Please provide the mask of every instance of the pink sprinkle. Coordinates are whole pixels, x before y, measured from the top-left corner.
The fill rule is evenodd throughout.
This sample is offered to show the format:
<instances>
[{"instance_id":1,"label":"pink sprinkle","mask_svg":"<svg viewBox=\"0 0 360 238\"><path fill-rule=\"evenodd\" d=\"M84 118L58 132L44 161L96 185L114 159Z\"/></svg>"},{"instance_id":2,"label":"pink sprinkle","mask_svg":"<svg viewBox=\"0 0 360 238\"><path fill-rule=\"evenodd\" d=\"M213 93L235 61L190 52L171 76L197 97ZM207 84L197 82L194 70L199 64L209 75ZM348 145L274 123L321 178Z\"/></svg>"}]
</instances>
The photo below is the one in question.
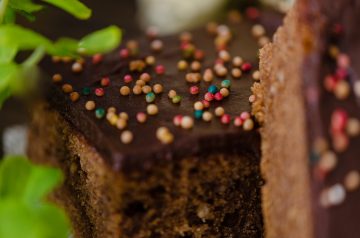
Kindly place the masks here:
<instances>
[{"instance_id":1,"label":"pink sprinkle","mask_svg":"<svg viewBox=\"0 0 360 238\"><path fill-rule=\"evenodd\" d=\"M128 74L124 76L124 82L126 83L130 83L133 79L131 75Z\"/></svg>"},{"instance_id":2,"label":"pink sprinkle","mask_svg":"<svg viewBox=\"0 0 360 238\"><path fill-rule=\"evenodd\" d=\"M246 73L250 71L251 71L252 67L253 66L249 63L246 63L242 64L241 68L244 73Z\"/></svg>"},{"instance_id":3,"label":"pink sprinkle","mask_svg":"<svg viewBox=\"0 0 360 238\"><path fill-rule=\"evenodd\" d=\"M239 127L243 125L244 120L239 116L238 116L236 117L235 117L234 121L234 125L237 127Z\"/></svg>"},{"instance_id":4,"label":"pink sprinkle","mask_svg":"<svg viewBox=\"0 0 360 238\"><path fill-rule=\"evenodd\" d=\"M342 109L336 109L333 113L331 119L331 129L332 133L338 133L343 131L346 125L348 119L348 115L347 112Z\"/></svg>"},{"instance_id":5,"label":"pink sprinkle","mask_svg":"<svg viewBox=\"0 0 360 238\"><path fill-rule=\"evenodd\" d=\"M161 75L165 73L165 67L162 65L157 65L155 68L155 70L156 74Z\"/></svg>"},{"instance_id":6,"label":"pink sprinkle","mask_svg":"<svg viewBox=\"0 0 360 238\"><path fill-rule=\"evenodd\" d=\"M107 77L103 77L105 78L102 78L101 82L101 86L106 87L107 85L108 87L110 83L110 79Z\"/></svg>"},{"instance_id":7,"label":"pink sprinkle","mask_svg":"<svg viewBox=\"0 0 360 238\"><path fill-rule=\"evenodd\" d=\"M334 24L333 28L333 32L338 35L343 33L344 29L343 25L338 23L336 24Z\"/></svg>"},{"instance_id":8,"label":"pink sprinkle","mask_svg":"<svg viewBox=\"0 0 360 238\"><path fill-rule=\"evenodd\" d=\"M246 16L251 20L255 20L259 18L260 17L260 13L258 9L254 7L248 7L246 10Z\"/></svg>"},{"instance_id":9,"label":"pink sprinkle","mask_svg":"<svg viewBox=\"0 0 360 238\"><path fill-rule=\"evenodd\" d=\"M240 118L245 121L246 120L250 118L250 113L248 112L243 112L240 114Z\"/></svg>"},{"instance_id":10,"label":"pink sprinkle","mask_svg":"<svg viewBox=\"0 0 360 238\"><path fill-rule=\"evenodd\" d=\"M181 124L181 123L183 116L181 115L177 115L173 118L173 122L175 126L180 126Z\"/></svg>"},{"instance_id":11,"label":"pink sprinkle","mask_svg":"<svg viewBox=\"0 0 360 238\"><path fill-rule=\"evenodd\" d=\"M349 68L350 64L350 59L348 55L344 54L340 54L337 58L337 65L341 68L345 69Z\"/></svg>"},{"instance_id":12,"label":"pink sprinkle","mask_svg":"<svg viewBox=\"0 0 360 238\"><path fill-rule=\"evenodd\" d=\"M124 59L129 57L130 53L128 49L121 49L120 52L120 57Z\"/></svg>"},{"instance_id":13,"label":"pink sprinkle","mask_svg":"<svg viewBox=\"0 0 360 238\"><path fill-rule=\"evenodd\" d=\"M187 42L181 42L180 49L184 51L185 50L189 48L190 44Z\"/></svg>"},{"instance_id":14,"label":"pink sprinkle","mask_svg":"<svg viewBox=\"0 0 360 238\"><path fill-rule=\"evenodd\" d=\"M138 112L136 116L138 122L142 123L146 121L146 119L147 115L143 112Z\"/></svg>"},{"instance_id":15,"label":"pink sprinkle","mask_svg":"<svg viewBox=\"0 0 360 238\"><path fill-rule=\"evenodd\" d=\"M209 92L208 92L204 95L204 99L209 102L213 100L214 100L214 94L213 94Z\"/></svg>"},{"instance_id":16,"label":"pink sprinkle","mask_svg":"<svg viewBox=\"0 0 360 238\"><path fill-rule=\"evenodd\" d=\"M221 123L225 124L229 124L231 120L231 118L229 114L224 114L221 118Z\"/></svg>"},{"instance_id":17,"label":"pink sprinkle","mask_svg":"<svg viewBox=\"0 0 360 238\"><path fill-rule=\"evenodd\" d=\"M205 55L203 51L198 49L196 50L195 51L194 58L197 60L201 61L202 60L203 60Z\"/></svg>"},{"instance_id":18,"label":"pink sprinkle","mask_svg":"<svg viewBox=\"0 0 360 238\"><path fill-rule=\"evenodd\" d=\"M197 86L191 86L189 92L190 90L190 94L195 95L197 95L199 92L199 87Z\"/></svg>"},{"instance_id":19,"label":"pink sprinkle","mask_svg":"<svg viewBox=\"0 0 360 238\"><path fill-rule=\"evenodd\" d=\"M220 65L223 66L224 65L224 61L222 59L218 58L215 60L215 68L216 66L219 67L216 65Z\"/></svg>"},{"instance_id":20,"label":"pink sprinkle","mask_svg":"<svg viewBox=\"0 0 360 238\"><path fill-rule=\"evenodd\" d=\"M103 58L103 55L101 54L95 54L92 58L92 63L95 64L100 64L98 63L102 62Z\"/></svg>"},{"instance_id":21,"label":"pink sprinkle","mask_svg":"<svg viewBox=\"0 0 360 238\"><path fill-rule=\"evenodd\" d=\"M217 92L214 97L216 97L214 98L218 101L221 101L223 99L223 95L219 92Z\"/></svg>"},{"instance_id":22,"label":"pink sprinkle","mask_svg":"<svg viewBox=\"0 0 360 238\"><path fill-rule=\"evenodd\" d=\"M332 92L333 92L336 86L338 80L337 80L335 76L331 75L327 75L324 80L324 86L327 91Z\"/></svg>"},{"instance_id":23,"label":"pink sprinkle","mask_svg":"<svg viewBox=\"0 0 360 238\"><path fill-rule=\"evenodd\" d=\"M202 100L202 105L203 103L204 108L209 108L210 106L210 102L206 100Z\"/></svg>"},{"instance_id":24,"label":"pink sprinkle","mask_svg":"<svg viewBox=\"0 0 360 238\"><path fill-rule=\"evenodd\" d=\"M255 95L251 95L250 97L249 95L249 102L252 103L256 101L256 96Z\"/></svg>"},{"instance_id":25,"label":"pink sprinkle","mask_svg":"<svg viewBox=\"0 0 360 238\"><path fill-rule=\"evenodd\" d=\"M95 95L99 97L103 96L104 94L104 89L102 88L96 88L95 91Z\"/></svg>"},{"instance_id":26,"label":"pink sprinkle","mask_svg":"<svg viewBox=\"0 0 360 238\"><path fill-rule=\"evenodd\" d=\"M348 73L346 69L342 68L339 68L336 70L336 74L337 78L341 79L345 79L348 75Z\"/></svg>"}]
</instances>

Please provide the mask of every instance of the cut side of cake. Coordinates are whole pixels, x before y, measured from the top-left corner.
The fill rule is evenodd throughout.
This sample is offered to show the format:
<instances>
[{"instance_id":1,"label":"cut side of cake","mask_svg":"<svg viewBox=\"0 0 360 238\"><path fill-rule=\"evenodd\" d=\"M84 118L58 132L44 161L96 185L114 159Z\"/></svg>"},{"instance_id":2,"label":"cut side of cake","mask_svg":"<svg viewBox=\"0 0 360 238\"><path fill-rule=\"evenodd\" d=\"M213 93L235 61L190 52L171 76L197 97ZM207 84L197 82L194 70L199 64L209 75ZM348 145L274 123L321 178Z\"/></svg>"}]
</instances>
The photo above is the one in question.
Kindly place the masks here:
<instances>
[{"instance_id":1,"label":"cut side of cake","mask_svg":"<svg viewBox=\"0 0 360 238\"><path fill-rule=\"evenodd\" d=\"M54 195L54 199L65 206L71 216L75 237L128 237L134 238L153 237L263 237L263 221L261 209L260 189L263 183L260 173L260 137L257 125L250 116L251 86L254 80L259 80L258 63L258 49L267 42L281 20L281 15L270 11L253 13L250 19L232 11L226 24L209 23L206 27L174 36L159 38L153 30L135 40L126 40L116 52L75 61L56 57L43 62L42 67L53 80L46 91L46 98L34 106L33 121L30 132L29 156L35 161L60 167L66 175L64 186Z\"/></svg>"},{"instance_id":2,"label":"cut side of cake","mask_svg":"<svg viewBox=\"0 0 360 238\"><path fill-rule=\"evenodd\" d=\"M284 25L279 28L273 38L273 43L268 44L261 50L260 59L261 83L256 84L252 87L256 99L253 105L253 113L261 124L262 148L261 170L265 183L262 192L265 232L265 237L322 238L333 238L337 237L350 238L359 236L360 204L360 162L359 157L360 136L359 109L360 85L359 72L360 36L356 26L360 21L360 1L353 0L335 1L317 1L299 0L285 18Z\"/></svg>"}]
</instances>

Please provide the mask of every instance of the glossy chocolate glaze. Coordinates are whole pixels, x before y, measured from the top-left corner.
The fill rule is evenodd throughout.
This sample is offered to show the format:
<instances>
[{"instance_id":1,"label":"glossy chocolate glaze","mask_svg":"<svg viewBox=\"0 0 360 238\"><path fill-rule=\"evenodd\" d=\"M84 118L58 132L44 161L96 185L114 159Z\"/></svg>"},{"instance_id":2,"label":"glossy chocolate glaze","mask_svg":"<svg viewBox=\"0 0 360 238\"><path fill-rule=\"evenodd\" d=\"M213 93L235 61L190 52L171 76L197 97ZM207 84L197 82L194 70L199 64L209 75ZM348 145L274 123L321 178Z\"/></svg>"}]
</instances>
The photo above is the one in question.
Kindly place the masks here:
<instances>
[{"instance_id":1,"label":"glossy chocolate glaze","mask_svg":"<svg viewBox=\"0 0 360 238\"><path fill-rule=\"evenodd\" d=\"M79 101L71 102L68 96L61 91L61 85L51 85L47 95L50 105L60 112L62 116L91 143L115 169L147 166L152 159L170 159L193 155L202 155L214 152L227 153L244 153L259 158L259 143L260 139L257 130L246 132L232 125L223 125L218 118L214 118L212 122L208 123L200 120L196 121L193 129L188 131L175 127L172 122L173 117L178 114L193 116L193 103L202 98L209 84L202 81L200 85L201 93L197 96L189 95L189 85L184 81L185 73L179 73L177 69L177 63L181 58L178 36L172 36L161 39L165 42L163 52L155 54L158 64L162 64L167 68L164 76L156 76L151 68L146 69L153 77L150 86L159 81L164 87L164 93L156 98L155 103L159 108L159 114L155 116L149 116L146 123L140 124L136 121L135 116L137 112L145 112L147 104L144 99L144 95L120 96L119 89L124 83L122 79L128 71L128 60L120 60L118 50L104 57L104 62L98 65L92 65L89 59L85 63L84 72L77 74L71 73L71 64L58 63L54 64L49 59L44 61L42 67L47 74L61 73L64 79L62 83L69 83L73 86L75 91L81 92L83 87L91 87L92 93L88 96L81 96ZM254 23L244 19L242 23L228 25L233 32L233 38L228 49L232 56L239 55L245 60L253 64L257 68L259 46L251 34L251 27ZM231 95L221 102L212 103L210 111L213 111L216 105L221 105L233 117L244 111L251 111L248 99L250 95L250 87L253 82L250 72L239 79L232 79ZM108 123L106 119L96 119L94 113L85 110L84 105L87 100L94 100L98 107L106 108L113 106L117 108L119 112L127 112L130 117L127 129L131 130L134 135L134 142L128 145L122 144L120 140L120 131ZM213 39L204 28L192 31L195 45L206 53L205 59L202 63L203 69L213 66L216 55ZM260 20L267 28L268 33L272 34L281 21L281 16L273 12L265 12ZM156 129L161 126L167 126L175 137L174 143L167 145L161 144L155 137ZM110 86L105 88L105 95L101 97L94 96L93 90L100 86L99 81L104 76L109 76L111 80ZM168 98L167 93L170 89L174 89L184 97L180 105L173 105ZM140 36L140 58L150 54L149 43L145 36ZM220 85L221 79L214 79L213 84ZM125 40L127 31L125 27Z\"/></svg>"},{"instance_id":2,"label":"glossy chocolate glaze","mask_svg":"<svg viewBox=\"0 0 360 238\"><path fill-rule=\"evenodd\" d=\"M333 25L338 23L342 25L344 30L339 39L337 45L342 52L349 55L352 63L351 70L350 81L359 80L360 66L360 61L358 60L360 53L360 35L357 29L360 22L360 1L356 0L335 1L326 0L322 1L309 1L309 5L308 12L303 15L307 17L306 21L310 22L315 19L317 21L313 26L318 30L319 38L315 48L308 56L307 60L304 65L304 91L307 96L311 90L316 96L308 97L306 101L309 127L309 141L311 149L315 138L320 136L326 138L329 143L330 149L334 149L331 144L332 138L330 133L331 123L331 115L334 110L338 108L346 109L350 117L360 118L358 99L351 90L350 95L346 100L342 101L338 100L333 94L326 91L323 85L323 81L324 77L336 68L336 63L329 60L327 51L329 46L332 33ZM360 137L350 138L350 143L348 149L341 153L337 153L338 161L337 167L322 179L319 178L316 167L316 161L312 163L311 168L313 172L312 180L315 233L317 238L332 238L341 237L346 238L359 237L360 233L360 189L353 192L347 192L345 200L339 205L326 208L320 205L319 199L321 192L325 189L338 183L343 184L344 178L351 170L360 170L360 160L358 159L360 154Z\"/></svg>"}]
</instances>

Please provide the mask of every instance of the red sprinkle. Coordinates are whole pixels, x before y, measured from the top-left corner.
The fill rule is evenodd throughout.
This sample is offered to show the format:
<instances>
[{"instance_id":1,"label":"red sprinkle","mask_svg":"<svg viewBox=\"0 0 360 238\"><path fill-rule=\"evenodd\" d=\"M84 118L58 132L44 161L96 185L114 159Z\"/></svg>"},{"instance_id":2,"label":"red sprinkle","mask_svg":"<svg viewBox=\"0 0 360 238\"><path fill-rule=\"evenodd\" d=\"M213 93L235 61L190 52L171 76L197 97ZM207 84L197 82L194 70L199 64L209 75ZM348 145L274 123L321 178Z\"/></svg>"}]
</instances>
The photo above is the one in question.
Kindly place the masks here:
<instances>
[{"instance_id":1,"label":"red sprinkle","mask_svg":"<svg viewBox=\"0 0 360 238\"><path fill-rule=\"evenodd\" d=\"M245 121L246 120L250 118L250 113L248 112L243 112L240 114L240 118Z\"/></svg>"},{"instance_id":2,"label":"red sprinkle","mask_svg":"<svg viewBox=\"0 0 360 238\"><path fill-rule=\"evenodd\" d=\"M129 57L130 53L128 49L121 49L120 52L120 57L124 59Z\"/></svg>"},{"instance_id":3,"label":"red sprinkle","mask_svg":"<svg viewBox=\"0 0 360 238\"><path fill-rule=\"evenodd\" d=\"M336 86L338 80L337 80L335 76L331 75L327 75L324 80L324 86L327 91L332 92L333 92Z\"/></svg>"},{"instance_id":4,"label":"red sprinkle","mask_svg":"<svg viewBox=\"0 0 360 238\"><path fill-rule=\"evenodd\" d=\"M342 68L338 68L336 71L336 74L337 78L341 79L345 79L348 75L348 74L347 70Z\"/></svg>"},{"instance_id":5,"label":"red sprinkle","mask_svg":"<svg viewBox=\"0 0 360 238\"><path fill-rule=\"evenodd\" d=\"M231 120L231 118L229 114L224 114L221 118L221 123L225 124L229 124Z\"/></svg>"},{"instance_id":6,"label":"red sprinkle","mask_svg":"<svg viewBox=\"0 0 360 238\"><path fill-rule=\"evenodd\" d=\"M181 115L177 115L173 118L173 122L175 126L180 126L181 124L181 123L183 116Z\"/></svg>"},{"instance_id":7,"label":"red sprinkle","mask_svg":"<svg viewBox=\"0 0 360 238\"><path fill-rule=\"evenodd\" d=\"M199 92L199 87L197 86L192 86L191 88L190 86L189 92L190 90L190 94L195 95L197 95Z\"/></svg>"},{"instance_id":8,"label":"red sprinkle","mask_svg":"<svg viewBox=\"0 0 360 238\"><path fill-rule=\"evenodd\" d=\"M103 55L101 54L95 54L92 58L92 63L94 64L98 64L102 62L103 60Z\"/></svg>"},{"instance_id":9,"label":"red sprinkle","mask_svg":"<svg viewBox=\"0 0 360 238\"><path fill-rule=\"evenodd\" d=\"M246 73L250 71L251 71L252 67L253 66L249 63L244 63L243 65L242 63L241 70L245 73Z\"/></svg>"},{"instance_id":10,"label":"red sprinkle","mask_svg":"<svg viewBox=\"0 0 360 238\"><path fill-rule=\"evenodd\" d=\"M202 100L202 105L203 103L204 108L209 108L210 106L210 102L206 100Z\"/></svg>"},{"instance_id":11,"label":"red sprinkle","mask_svg":"<svg viewBox=\"0 0 360 238\"><path fill-rule=\"evenodd\" d=\"M133 79L131 75L128 74L124 76L124 82L126 83L130 83Z\"/></svg>"},{"instance_id":12,"label":"red sprinkle","mask_svg":"<svg viewBox=\"0 0 360 238\"><path fill-rule=\"evenodd\" d=\"M237 127L239 127L243 125L244 120L239 116L238 116L236 117L235 117L234 121L234 125Z\"/></svg>"},{"instance_id":13,"label":"red sprinkle","mask_svg":"<svg viewBox=\"0 0 360 238\"><path fill-rule=\"evenodd\" d=\"M248 7L246 10L246 16L251 20L255 20L259 18L260 17L260 13L258 9L254 7Z\"/></svg>"},{"instance_id":14,"label":"red sprinkle","mask_svg":"<svg viewBox=\"0 0 360 238\"><path fill-rule=\"evenodd\" d=\"M346 123L347 125L348 116L347 112L342 109L336 109L333 113L331 119L331 129L332 133L337 133L341 132L345 129Z\"/></svg>"},{"instance_id":15,"label":"red sprinkle","mask_svg":"<svg viewBox=\"0 0 360 238\"><path fill-rule=\"evenodd\" d=\"M108 86L109 86L110 83L110 79L107 77L105 77L101 79L101 84L100 82L101 86L105 87Z\"/></svg>"},{"instance_id":16,"label":"red sprinkle","mask_svg":"<svg viewBox=\"0 0 360 238\"><path fill-rule=\"evenodd\" d=\"M96 88L95 91L95 95L100 97L104 95L104 89L102 88Z\"/></svg>"},{"instance_id":17,"label":"red sprinkle","mask_svg":"<svg viewBox=\"0 0 360 238\"><path fill-rule=\"evenodd\" d=\"M210 101L214 100L215 97L213 96L215 95L209 92L207 92L204 96L204 98L205 100L210 102Z\"/></svg>"},{"instance_id":18,"label":"red sprinkle","mask_svg":"<svg viewBox=\"0 0 360 238\"><path fill-rule=\"evenodd\" d=\"M198 49L196 51L195 49L194 58L199 61L203 60L205 55L203 51Z\"/></svg>"},{"instance_id":19,"label":"red sprinkle","mask_svg":"<svg viewBox=\"0 0 360 238\"><path fill-rule=\"evenodd\" d=\"M223 99L223 95L219 92L217 92L214 96L217 101L221 101Z\"/></svg>"},{"instance_id":20,"label":"red sprinkle","mask_svg":"<svg viewBox=\"0 0 360 238\"><path fill-rule=\"evenodd\" d=\"M161 75L165 73L165 67L162 65L157 65L155 68L155 70L156 74Z\"/></svg>"}]
</instances>

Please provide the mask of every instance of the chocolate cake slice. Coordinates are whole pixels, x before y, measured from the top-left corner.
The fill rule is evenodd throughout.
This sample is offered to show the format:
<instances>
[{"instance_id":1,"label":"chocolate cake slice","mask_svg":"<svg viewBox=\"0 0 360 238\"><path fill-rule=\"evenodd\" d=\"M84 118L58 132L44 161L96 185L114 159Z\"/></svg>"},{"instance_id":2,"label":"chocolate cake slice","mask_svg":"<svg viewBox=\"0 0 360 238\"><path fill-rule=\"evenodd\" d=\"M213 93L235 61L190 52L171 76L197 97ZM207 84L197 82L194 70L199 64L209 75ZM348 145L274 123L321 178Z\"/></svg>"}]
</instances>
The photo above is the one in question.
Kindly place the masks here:
<instances>
[{"instance_id":1,"label":"chocolate cake slice","mask_svg":"<svg viewBox=\"0 0 360 238\"><path fill-rule=\"evenodd\" d=\"M261 83L253 85L253 91L257 98L253 106L253 113L263 125L262 132L262 155L261 168L266 184L263 188L263 206L266 237L327 238L340 237L344 238L359 237L360 231L359 223L360 219L360 165L359 110L360 36L356 26L360 21L360 1L354 0L333 1L327 0L299 0L296 5L288 14L283 25L274 36L274 41L261 50L260 59Z\"/></svg>"},{"instance_id":2,"label":"chocolate cake slice","mask_svg":"<svg viewBox=\"0 0 360 238\"><path fill-rule=\"evenodd\" d=\"M232 11L226 24L209 23L206 27L176 36L159 38L153 30L135 40L124 40L124 44L114 53L74 61L58 58L45 61L42 66L53 81L46 91L46 99L39 102L35 108L30 136L29 155L33 160L57 166L63 170L66 176L65 184L54 197L68 210L73 222L76 237L263 237L263 223L260 202L260 187L264 184L259 171L260 155L260 138L257 128L249 114L251 108L249 103L250 87L254 80L258 80L258 48L269 40L265 34L273 34L282 16L270 11L260 13L252 8L248 18Z\"/></svg>"}]
</instances>

